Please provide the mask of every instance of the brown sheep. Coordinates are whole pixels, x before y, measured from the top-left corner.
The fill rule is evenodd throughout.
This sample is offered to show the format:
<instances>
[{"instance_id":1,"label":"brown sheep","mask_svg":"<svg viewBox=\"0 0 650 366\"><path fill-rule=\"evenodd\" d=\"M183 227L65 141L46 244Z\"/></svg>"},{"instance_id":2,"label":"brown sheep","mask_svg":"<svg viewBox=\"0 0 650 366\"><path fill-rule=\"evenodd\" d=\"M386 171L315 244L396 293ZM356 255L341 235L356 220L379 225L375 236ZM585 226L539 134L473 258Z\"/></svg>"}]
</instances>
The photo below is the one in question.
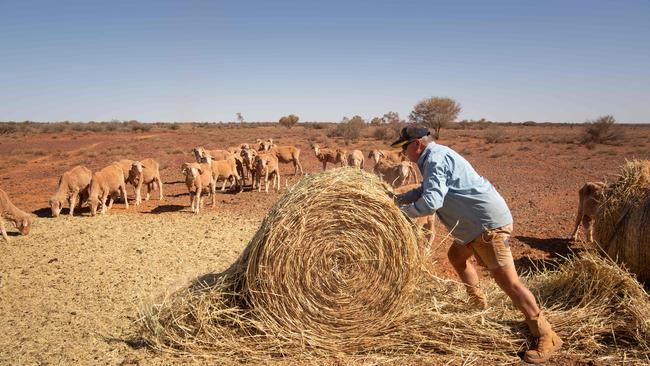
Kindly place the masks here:
<instances>
[{"instance_id":1,"label":"brown sheep","mask_svg":"<svg viewBox=\"0 0 650 366\"><path fill-rule=\"evenodd\" d=\"M225 160L233 156L233 154L226 150L222 150L218 149L214 150L208 150L200 146L196 147L192 150L192 153L195 157L197 163L201 163L205 161L205 157L208 155L214 160Z\"/></svg>"},{"instance_id":2,"label":"brown sheep","mask_svg":"<svg viewBox=\"0 0 650 366\"><path fill-rule=\"evenodd\" d=\"M269 185L269 177L271 176L273 180L273 186L276 190L280 190L280 181L279 162L277 157L273 154L269 152L269 153L258 154L255 161L256 173L256 181L258 189L258 192L261 192L261 186L260 181L262 176L264 177L265 187L265 192L268 193Z\"/></svg>"},{"instance_id":3,"label":"brown sheep","mask_svg":"<svg viewBox=\"0 0 650 366\"><path fill-rule=\"evenodd\" d=\"M300 149L294 146L287 145L285 146L273 146L268 152L276 157L279 163L285 164L292 163L294 167L294 175L297 175L298 169L300 170L300 174L303 175L303 169L299 159L300 155Z\"/></svg>"},{"instance_id":4,"label":"brown sheep","mask_svg":"<svg viewBox=\"0 0 650 366\"><path fill-rule=\"evenodd\" d=\"M338 164L341 166L345 165L344 151L339 149L321 148L318 144L314 144L312 147L314 151L316 158L322 163L323 167L323 171L325 171L327 163Z\"/></svg>"},{"instance_id":5,"label":"brown sheep","mask_svg":"<svg viewBox=\"0 0 650 366\"><path fill-rule=\"evenodd\" d=\"M117 164L111 164L92 175L89 191L89 200L91 212L91 216L95 216L99 205L101 204L101 214L105 214L107 210L111 208L114 200L120 194L124 199L126 209L129 208L127 192L122 168ZM106 202L107 198L109 201L108 207L106 207Z\"/></svg>"},{"instance_id":6,"label":"brown sheep","mask_svg":"<svg viewBox=\"0 0 650 366\"><path fill-rule=\"evenodd\" d=\"M593 243L593 233L592 222L597 212L600 201L602 198L605 187L606 189L606 184L602 182L587 182L579 191L579 203L577 216L574 229L571 236L572 240L577 240L579 226L582 225L588 236L588 241Z\"/></svg>"},{"instance_id":7,"label":"brown sheep","mask_svg":"<svg viewBox=\"0 0 650 366\"><path fill-rule=\"evenodd\" d=\"M251 176L251 184L254 185L256 172L255 169L255 158L257 155L257 151L253 149L247 148L249 149L242 149L240 155L242 159L242 164L244 169L245 175L241 178L245 179L249 172Z\"/></svg>"},{"instance_id":8,"label":"brown sheep","mask_svg":"<svg viewBox=\"0 0 650 366\"><path fill-rule=\"evenodd\" d=\"M266 152L270 151L272 147L278 146L273 143L273 139L270 139L270 138L265 141L260 140L262 139L257 139L257 142L259 146L258 151L265 152Z\"/></svg>"},{"instance_id":9,"label":"brown sheep","mask_svg":"<svg viewBox=\"0 0 650 366\"><path fill-rule=\"evenodd\" d=\"M233 157L226 160L222 160L212 161L208 156L206 159L206 163L210 166L215 186L219 179L223 179L223 183L220 191L225 191L225 185L228 180L234 180L234 183L231 184L231 188L235 186L235 184L239 185L239 191L243 192L243 184L242 179L239 173L241 169L241 161Z\"/></svg>"},{"instance_id":10,"label":"brown sheep","mask_svg":"<svg viewBox=\"0 0 650 366\"><path fill-rule=\"evenodd\" d=\"M395 188L402 186L408 183L409 177L417 175L412 165L407 162L396 163L380 160L374 167L374 173Z\"/></svg>"},{"instance_id":11,"label":"brown sheep","mask_svg":"<svg viewBox=\"0 0 650 366\"><path fill-rule=\"evenodd\" d=\"M53 196L49 199L49 203L52 217L58 217L65 203L69 204L69 215L73 216L75 207L83 202L87 199L90 183L92 176L92 172L84 166L75 166L75 167L63 173L59 180L57 189Z\"/></svg>"},{"instance_id":12,"label":"brown sheep","mask_svg":"<svg viewBox=\"0 0 650 366\"><path fill-rule=\"evenodd\" d=\"M10 200L7 194L0 188L0 231L5 241L9 242L9 238L7 234L3 218L13 222L15 226L20 232L22 235L26 235L30 232L33 221L31 215L17 208Z\"/></svg>"},{"instance_id":13,"label":"brown sheep","mask_svg":"<svg viewBox=\"0 0 650 366\"><path fill-rule=\"evenodd\" d=\"M387 160L394 163L399 163L407 159L405 157L400 150L373 150L369 152L368 158L372 159L376 164L383 159Z\"/></svg>"},{"instance_id":14,"label":"brown sheep","mask_svg":"<svg viewBox=\"0 0 650 366\"><path fill-rule=\"evenodd\" d=\"M158 187L159 193L159 200L163 201L163 184L160 177L159 164L154 159L148 158L140 161L133 162L132 166L129 172L128 181L134 184L136 198L134 203L138 206L141 202L141 189L143 184L146 184L147 188L147 193L144 201L149 201L151 191Z\"/></svg>"},{"instance_id":15,"label":"brown sheep","mask_svg":"<svg viewBox=\"0 0 650 366\"><path fill-rule=\"evenodd\" d=\"M202 197L203 193L206 193L212 197L212 206L216 206L215 185L211 168L208 164L190 163L184 163L182 166L181 171L185 178L185 183L188 189L190 195L191 211L198 214L202 205Z\"/></svg>"},{"instance_id":16,"label":"brown sheep","mask_svg":"<svg viewBox=\"0 0 650 366\"><path fill-rule=\"evenodd\" d=\"M353 167L358 168L362 170L364 169L364 156L362 151L358 150L352 150L347 156L347 165Z\"/></svg>"},{"instance_id":17,"label":"brown sheep","mask_svg":"<svg viewBox=\"0 0 650 366\"><path fill-rule=\"evenodd\" d=\"M432 214L427 216L421 217L415 219L416 223L420 225L424 230L426 239L428 244L431 245L435 239L436 233L435 223L436 221L436 215ZM399 187L394 190L396 194L402 194L414 189L418 188L422 185L418 184L410 184Z\"/></svg>"}]
</instances>

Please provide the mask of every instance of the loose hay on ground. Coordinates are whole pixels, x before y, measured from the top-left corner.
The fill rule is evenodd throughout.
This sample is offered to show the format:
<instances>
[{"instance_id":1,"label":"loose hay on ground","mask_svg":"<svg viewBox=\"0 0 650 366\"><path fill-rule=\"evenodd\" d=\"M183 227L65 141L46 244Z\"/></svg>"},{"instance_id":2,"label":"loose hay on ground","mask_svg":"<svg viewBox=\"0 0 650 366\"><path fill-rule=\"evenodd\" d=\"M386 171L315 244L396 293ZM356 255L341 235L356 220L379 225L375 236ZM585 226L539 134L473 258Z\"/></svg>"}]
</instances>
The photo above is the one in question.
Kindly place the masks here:
<instances>
[{"instance_id":1,"label":"loose hay on ground","mask_svg":"<svg viewBox=\"0 0 650 366\"><path fill-rule=\"evenodd\" d=\"M306 177L282 197L270 212L240 258L225 272L200 277L183 289L167 295L160 301L143 309L138 335L154 349L227 361L262 361L281 356L286 358L341 357L347 361L389 358L418 354L434 358L440 355L464 357L481 355L482 360L517 361L516 353L526 348L526 334L520 313L512 307L506 296L492 284L486 289L492 305L488 311L469 311L461 284L431 276L426 249L420 232L398 210L380 182L374 176L351 169L337 169ZM647 359L650 309L647 293L626 273L600 258L589 256L568 261L556 270L531 277L528 281L549 309L548 316L560 335L567 341L564 349L572 353L601 357Z\"/></svg>"}]
</instances>

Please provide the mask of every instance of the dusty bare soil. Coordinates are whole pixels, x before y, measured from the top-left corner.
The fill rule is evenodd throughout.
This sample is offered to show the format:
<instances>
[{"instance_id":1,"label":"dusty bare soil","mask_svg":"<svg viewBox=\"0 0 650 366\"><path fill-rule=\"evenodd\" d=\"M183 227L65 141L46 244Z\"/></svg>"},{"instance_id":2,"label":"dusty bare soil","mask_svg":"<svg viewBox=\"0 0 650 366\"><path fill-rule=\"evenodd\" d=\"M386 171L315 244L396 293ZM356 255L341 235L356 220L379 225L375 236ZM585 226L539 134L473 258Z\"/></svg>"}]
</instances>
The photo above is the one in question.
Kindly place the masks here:
<instances>
[{"instance_id":1,"label":"dusty bare soil","mask_svg":"<svg viewBox=\"0 0 650 366\"><path fill-rule=\"evenodd\" d=\"M326 137L328 129L299 126L289 130L277 127L238 128L234 126L217 128L183 125L179 130L157 128L143 132L72 132L0 136L0 186L20 208L37 216L32 232L22 237L9 224L11 241L0 245L0 364L171 364L180 362L173 356L155 354L145 349L134 348L116 339L130 332L142 303L185 280L206 272L223 270L235 260L279 195L246 191L239 194L219 193L216 208L208 207L199 215L192 214L180 171L181 163L192 160L190 149L197 145L218 149L271 136L282 144L294 144L302 149L301 159L306 172L322 169L309 148L310 143L361 149L366 153L373 148L386 148L385 142L373 139L369 130L358 143L349 144ZM628 158L650 159L650 126L625 127L625 138L618 146L598 145L590 149L577 143L583 131L581 126L530 126L498 125L499 137L497 143L486 143L489 130L444 130L440 143L450 146L465 156L479 172L493 183L509 204L515 220L515 231L511 246L520 271L532 269L537 265L589 247L586 243L571 243L567 240L575 218L577 191L586 181L611 178ZM76 217L50 218L47 200L54 191L60 174L77 164L82 164L94 171L119 158L142 159L151 156L160 162L165 194L165 200L159 203L156 192L151 201L127 211L120 202L106 216L91 218L86 208ZM441 247L435 257L440 275L455 278L446 260L446 247ZM282 185L294 183L293 166L283 166ZM580 363L578 358L565 354L555 360L555 364ZM432 363L415 356L399 363L421 364ZM460 364L467 360L449 358L450 364ZM366 170L371 170L372 164L366 161Z\"/></svg>"}]
</instances>

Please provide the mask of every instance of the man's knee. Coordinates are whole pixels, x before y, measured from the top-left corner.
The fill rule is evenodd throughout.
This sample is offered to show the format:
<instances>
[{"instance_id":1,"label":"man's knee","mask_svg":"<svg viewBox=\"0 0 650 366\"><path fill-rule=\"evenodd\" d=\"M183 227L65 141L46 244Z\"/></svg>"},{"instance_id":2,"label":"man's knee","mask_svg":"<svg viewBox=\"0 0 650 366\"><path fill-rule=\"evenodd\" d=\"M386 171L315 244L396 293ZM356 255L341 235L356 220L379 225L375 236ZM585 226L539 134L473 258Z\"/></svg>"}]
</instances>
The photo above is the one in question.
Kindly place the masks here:
<instances>
[{"instance_id":1,"label":"man's knee","mask_svg":"<svg viewBox=\"0 0 650 366\"><path fill-rule=\"evenodd\" d=\"M471 255L471 251L464 247L456 244L452 244L447 253L448 260L455 268L464 267L466 266L468 260Z\"/></svg>"}]
</instances>

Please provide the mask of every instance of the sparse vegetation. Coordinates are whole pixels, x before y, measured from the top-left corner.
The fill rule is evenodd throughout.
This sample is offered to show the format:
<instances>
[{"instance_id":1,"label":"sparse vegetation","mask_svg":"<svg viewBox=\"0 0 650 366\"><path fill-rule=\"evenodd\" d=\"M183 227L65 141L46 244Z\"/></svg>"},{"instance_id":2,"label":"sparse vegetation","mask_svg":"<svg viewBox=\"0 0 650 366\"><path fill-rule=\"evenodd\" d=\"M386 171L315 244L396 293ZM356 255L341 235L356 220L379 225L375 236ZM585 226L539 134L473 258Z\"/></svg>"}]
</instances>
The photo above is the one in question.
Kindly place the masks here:
<instances>
[{"instance_id":1,"label":"sparse vegetation","mask_svg":"<svg viewBox=\"0 0 650 366\"><path fill-rule=\"evenodd\" d=\"M365 128L365 122L363 118L357 115L349 119L345 116L342 121L332 130L328 131L328 137L341 137L348 141L357 141L361 135L361 131Z\"/></svg>"},{"instance_id":2,"label":"sparse vegetation","mask_svg":"<svg viewBox=\"0 0 650 366\"><path fill-rule=\"evenodd\" d=\"M504 132L498 128L494 128L489 130L488 130L485 135L485 141L488 145L489 144L501 143L505 141Z\"/></svg>"},{"instance_id":3,"label":"sparse vegetation","mask_svg":"<svg viewBox=\"0 0 650 366\"><path fill-rule=\"evenodd\" d=\"M281 117L279 121L279 124L284 127L291 128L298 123L299 119L298 115L291 114L290 115Z\"/></svg>"},{"instance_id":4,"label":"sparse vegetation","mask_svg":"<svg viewBox=\"0 0 650 366\"><path fill-rule=\"evenodd\" d=\"M619 125L616 125L616 120L612 115L600 116L595 120L586 122L586 127L582 139L582 143L586 145L589 149L589 144L607 144L614 145L620 142L623 137L623 132Z\"/></svg>"},{"instance_id":5,"label":"sparse vegetation","mask_svg":"<svg viewBox=\"0 0 650 366\"><path fill-rule=\"evenodd\" d=\"M446 97L431 97L423 100L417 103L414 108L409 117L411 121L428 127L434 130L434 137L439 140L440 134L440 130L448 125L455 120L462 109L461 105L453 99Z\"/></svg>"}]
</instances>

